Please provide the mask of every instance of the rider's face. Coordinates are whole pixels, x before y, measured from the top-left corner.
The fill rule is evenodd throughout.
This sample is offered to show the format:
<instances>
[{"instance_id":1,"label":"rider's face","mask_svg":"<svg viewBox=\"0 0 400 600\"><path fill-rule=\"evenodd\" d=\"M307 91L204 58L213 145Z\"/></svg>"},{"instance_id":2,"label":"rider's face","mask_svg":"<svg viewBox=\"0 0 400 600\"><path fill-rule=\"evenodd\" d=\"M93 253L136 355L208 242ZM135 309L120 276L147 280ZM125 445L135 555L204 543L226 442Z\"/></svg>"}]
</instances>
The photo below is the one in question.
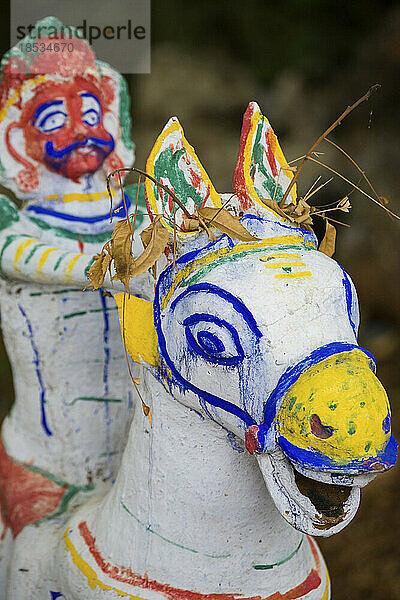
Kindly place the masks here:
<instances>
[{"instance_id":1,"label":"rider's face","mask_svg":"<svg viewBox=\"0 0 400 600\"><path fill-rule=\"evenodd\" d=\"M24 108L21 123L24 133L27 154L35 160L43 164L50 170L76 181L83 175L93 173L98 170L106 158L114 150L114 140L111 134L106 131L103 124L103 108L99 92L94 84L77 77L72 83L52 83L41 87L35 96Z\"/></svg>"}]
</instances>

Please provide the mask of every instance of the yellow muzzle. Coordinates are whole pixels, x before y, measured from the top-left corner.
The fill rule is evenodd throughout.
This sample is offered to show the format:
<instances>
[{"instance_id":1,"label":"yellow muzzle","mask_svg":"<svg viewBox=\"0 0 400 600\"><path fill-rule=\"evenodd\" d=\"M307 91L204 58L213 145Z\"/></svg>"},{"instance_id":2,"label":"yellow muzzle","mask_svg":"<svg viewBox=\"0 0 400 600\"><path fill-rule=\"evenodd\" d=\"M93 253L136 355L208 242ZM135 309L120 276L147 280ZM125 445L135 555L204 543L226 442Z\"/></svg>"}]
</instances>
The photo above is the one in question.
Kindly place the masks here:
<instances>
[{"instance_id":1,"label":"yellow muzzle","mask_svg":"<svg viewBox=\"0 0 400 600\"><path fill-rule=\"evenodd\" d=\"M328 470L348 467L352 469L382 470L386 468L381 459L391 437L390 407L386 393L381 383L371 370L369 357L362 351L356 348L352 350L335 354L307 368L286 392L275 419L275 423L279 444L290 459L310 467Z\"/></svg>"}]
</instances>

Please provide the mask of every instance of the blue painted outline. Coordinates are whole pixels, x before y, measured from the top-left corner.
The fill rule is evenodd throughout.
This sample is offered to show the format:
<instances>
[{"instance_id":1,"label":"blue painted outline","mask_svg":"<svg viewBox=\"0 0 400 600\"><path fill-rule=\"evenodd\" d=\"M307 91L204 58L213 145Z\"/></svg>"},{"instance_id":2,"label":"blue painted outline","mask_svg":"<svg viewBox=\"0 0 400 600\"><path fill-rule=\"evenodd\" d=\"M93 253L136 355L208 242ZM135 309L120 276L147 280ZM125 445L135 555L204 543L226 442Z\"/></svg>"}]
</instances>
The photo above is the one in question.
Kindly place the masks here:
<instances>
[{"instance_id":1,"label":"blue painted outline","mask_svg":"<svg viewBox=\"0 0 400 600\"><path fill-rule=\"evenodd\" d=\"M36 122L41 113L47 109L48 108L54 106L59 106L65 103L64 100L56 100L56 99L51 101L45 102L38 107L37 108L32 116L30 121L32 125L36 126Z\"/></svg>"},{"instance_id":2,"label":"blue painted outline","mask_svg":"<svg viewBox=\"0 0 400 600\"><path fill-rule=\"evenodd\" d=\"M89 126L97 126L100 122L102 118L102 107L100 101L95 94L88 92L81 92L80 91L79 96L83 98L93 98L97 104L98 106L98 112L93 108L91 108L82 113L82 122ZM93 124L87 122L84 118L89 112L93 112L95 113L97 118L97 122Z\"/></svg>"},{"instance_id":3,"label":"blue painted outline","mask_svg":"<svg viewBox=\"0 0 400 600\"><path fill-rule=\"evenodd\" d=\"M193 350L208 361L216 364L234 366L243 360L245 355L237 332L231 324L224 320L216 316L203 313L195 313L186 318L183 322L185 328L185 333L188 343ZM212 353L207 351L205 347L203 348L193 335L190 328L202 322L215 323L220 327L226 329L230 334L234 343L237 352L237 356L225 357L218 356L218 352ZM215 335L211 333L222 346L221 352L226 351L223 342ZM211 332L202 332L206 334Z\"/></svg>"},{"instance_id":4,"label":"blue painted outline","mask_svg":"<svg viewBox=\"0 0 400 600\"><path fill-rule=\"evenodd\" d=\"M104 327L103 331L104 353L105 353L103 374L104 392L104 396L107 396L109 391L108 376L109 365L110 359L109 336L109 321L108 310L106 300L103 289L100 289L99 291L102 309L103 315Z\"/></svg>"},{"instance_id":5,"label":"blue painted outline","mask_svg":"<svg viewBox=\"0 0 400 600\"><path fill-rule=\"evenodd\" d=\"M187 296L196 293L202 292L212 294L220 297L230 303L237 312L242 315L243 318L249 327L258 338L262 338L262 334L253 315L242 301L242 300L220 287L210 283L198 283L189 287L180 294L172 303L169 310L172 311L175 309L177 303ZM157 292L158 290L158 283L157 285Z\"/></svg>"},{"instance_id":6,"label":"blue painted outline","mask_svg":"<svg viewBox=\"0 0 400 600\"><path fill-rule=\"evenodd\" d=\"M354 321L353 316L353 312L352 308L353 302L353 296L351 283L348 275L343 268L339 263L337 263L343 274L342 283L345 290L345 295L347 311L350 324L353 330L355 336L357 337L357 327Z\"/></svg>"},{"instance_id":7,"label":"blue painted outline","mask_svg":"<svg viewBox=\"0 0 400 600\"><path fill-rule=\"evenodd\" d=\"M37 205L30 205L25 210L38 214L45 215L61 219L61 220L88 223L95 223L103 221L110 220L110 213L92 217L88 217L76 216L68 213L64 213L45 208ZM117 207L113 208L113 212L118 211L117 218L120 219L125 218L126 214L124 204L122 201ZM131 205L130 197L125 193L124 194L126 206L128 212Z\"/></svg>"},{"instance_id":8,"label":"blue painted outline","mask_svg":"<svg viewBox=\"0 0 400 600\"><path fill-rule=\"evenodd\" d=\"M206 255L211 251L225 247L233 248L235 244L227 234L222 234L217 240L210 242L205 246L199 248L186 253L181 256L176 260L176 264L184 266L188 263L193 261L200 255Z\"/></svg>"},{"instance_id":9,"label":"blue painted outline","mask_svg":"<svg viewBox=\"0 0 400 600\"><path fill-rule=\"evenodd\" d=\"M317 238L315 234L309 231L305 230L300 227L291 226L283 223L279 221L270 221L263 218L257 215L250 214L246 214L240 218L240 222L244 225L246 220L254 220L263 224L268 225L279 226L280 228L287 229L299 234L299 239L300 243L311 242L317 247L318 243Z\"/></svg>"},{"instance_id":10,"label":"blue painted outline","mask_svg":"<svg viewBox=\"0 0 400 600\"><path fill-rule=\"evenodd\" d=\"M53 158L62 158L73 150L77 148L87 146L90 142L99 147L104 146L110 149L110 153L114 150L115 144L113 137L109 140L104 140L100 138L93 137L89 137L82 141L78 141L71 144L65 147L60 150L56 150L52 141L47 141L45 145L45 150L47 154Z\"/></svg>"},{"instance_id":11,"label":"blue painted outline","mask_svg":"<svg viewBox=\"0 0 400 600\"><path fill-rule=\"evenodd\" d=\"M346 352L356 349L364 353L370 361L370 368L375 373L375 359L371 353L357 345L344 342L333 342L316 349L309 355L295 365L288 368L280 378L275 388L267 400L264 409L264 421L261 428L266 432L271 425L279 409L280 402L287 391L297 380L304 371L311 366L316 364L327 358L339 353Z\"/></svg>"},{"instance_id":12,"label":"blue painted outline","mask_svg":"<svg viewBox=\"0 0 400 600\"><path fill-rule=\"evenodd\" d=\"M398 444L392 434L390 439L382 452L378 452L375 456L357 460L356 459L344 465L340 465L327 456L315 450L307 450L301 449L287 441L283 436L279 436L277 441L285 454L291 461L318 471L348 471L352 469L359 471L371 471L371 465L376 462L384 463L389 468L396 464Z\"/></svg>"},{"instance_id":13,"label":"blue painted outline","mask_svg":"<svg viewBox=\"0 0 400 600\"><path fill-rule=\"evenodd\" d=\"M39 352L34 340L33 329L25 311L22 306L18 303L18 307L23 317L24 317L29 334L29 338L32 350L33 350L34 358L32 362L34 363L39 385L41 390L40 395L41 424L47 436L52 436L53 434L49 427L47 423L47 419L45 410L46 396L46 390L42 378L40 370L40 363Z\"/></svg>"},{"instance_id":14,"label":"blue painted outline","mask_svg":"<svg viewBox=\"0 0 400 600\"><path fill-rule=\"evenodd\" d=\"M198 345L211 355L219 355L226 351L225 345L219 337L215 334L206 330L198 331L197 335Z\"/></svg>"},{"instance_id":15,"label":"blue painted outline","mask_svg":"<svg viewBox=\"0 0 400 600\"><path fill-rule=\"evenodd\" d=\"M93 108L86 110L82 115L82 122L86 125L92 127L93 127L97 126L100 122L100 115L96 112L97 111ZM95 115L96 122L93 123L89 122L88 118L91 114Z\"/></svg>"},{"instance_id":16,"label":"blue painted outline","mask_svg":"<svg viewBox=\"0 0 400 600\"><path fill-rule=\"evenodd\" d=\"M53 111L53 112L46 114L41 122L34 126L38 129L43 133L51 133L60 129L64 127L67 118L67 114L61 111ZM54 117L56 115L63 115L65 118L61 125L57 125L51 128L45 128L45 125L47 121L50 117Z\"/></svg>"},{"instance_id":17,"label":"blue painted outline","mask_svg":"<svg viewBox=\"0 0 400 600\"><path fill-rule=\"evenodd\" d=\"M255 420L245 411L231 402L222 399L210 393L200 389L183 378L176 368L167 351L166 344L166 340L161 327L161 311L160 300L162 296L159 290L163 288L164 279L169 277L174 265L170 265L160 276L156 286L155 299L153 304L154 308L154 321L158 339L158 344L160 355L167 366L170 370L175 383L184 389L189 390L198 396L200 403L206 402L217 408L220 408L234 415L243 421L246 427L256 424ZM185 296L196 291L206 291L213 294L217 291L219 295L233 304L238 306L237 312L241 313L245 320L260 338L262 335L258 328L253 316L239 299L222 289L210 284L196 284L183 292L171 305L170 310L173 310L177 302Z\"/></svg>"}]
</instances>

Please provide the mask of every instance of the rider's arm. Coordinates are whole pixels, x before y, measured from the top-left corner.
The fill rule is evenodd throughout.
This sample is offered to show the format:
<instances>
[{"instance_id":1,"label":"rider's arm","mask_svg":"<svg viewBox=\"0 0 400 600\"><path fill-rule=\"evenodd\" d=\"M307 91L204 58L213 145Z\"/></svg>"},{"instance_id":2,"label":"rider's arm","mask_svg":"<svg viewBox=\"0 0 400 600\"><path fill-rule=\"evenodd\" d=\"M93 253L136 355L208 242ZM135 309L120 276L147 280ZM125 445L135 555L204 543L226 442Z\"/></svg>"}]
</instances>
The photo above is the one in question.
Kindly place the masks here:
<instances>
[{"instance_id":1,"label":"rider's arm","mask_svg":"<svg viewBox=\"0 0 400 600\"><path fill-rule=\"evenodd\" d=\"M39 239L27 232L27 221L20 217L18 210L13 203L4 196L0 196L0 275L7 280L16 281L25 281L43 284L67 284L82 288L88 283L87 273L93 262L93 257L88 255L64 250L44 243Z\"/></svg>"},{"instance_id":2,"label":"rider's arm","mask_svg":"<svg viewBox=\"0 0 400 600\"><path fill-rule=\"evenodd\" d=\"M68 285L74 287L83 288L89 284L87 274L94 261L93 255L79 253L48 245L34 235L30 235L28 231L31 227L30 221L20 215L14 204L4 196L0 196L0 277L9 281L17 281L51 285ZM150 273L146 272L135 277L130 280L130 293L151 299L154 289L153 281ZM108 271L104 281L103 288L113 292L118 291L124 291L124 287L120 281L112 281Z\"/></svg>"}]
</instances>

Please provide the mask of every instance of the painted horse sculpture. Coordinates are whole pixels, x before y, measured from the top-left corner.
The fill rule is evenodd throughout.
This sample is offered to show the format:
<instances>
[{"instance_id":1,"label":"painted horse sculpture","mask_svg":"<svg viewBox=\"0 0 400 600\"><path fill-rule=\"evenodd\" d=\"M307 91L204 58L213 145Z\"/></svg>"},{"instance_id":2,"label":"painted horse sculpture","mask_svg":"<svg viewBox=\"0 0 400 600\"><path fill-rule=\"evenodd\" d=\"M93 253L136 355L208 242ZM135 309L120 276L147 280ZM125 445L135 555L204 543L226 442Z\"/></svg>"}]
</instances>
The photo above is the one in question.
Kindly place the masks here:
<instances>
[{"instance_id":1,"label":"painted horse sculpture","mask_svg":"<svg viewBox=\"0 0 400 600\"><path fill-rule=\"evenodd\" d=\"M73 37L74 52L32 51L39 45L35 35L41 30L52 36L51 43L62 42L62 23L51 17L39 21L31 34L8 52L2 60L0 94L0 134L1 148L0 181L25 203L20 211L6 196L0 196L0 256L2 329L14 377L15 405L3 424L0 448L0 497L4 529L0 544L0 598L5 598L7 564L13 539L25 525L63 511L80 490L90 490L96 483L115 478L119 464L121 447L130 421L132 397L127 373L115 371L114 365L123 358L117 312L114 301L99 292L90 295L83 292L90 259L110 236L110 205L106 185L106 173L115 167L133 164L134 146L130 139L129 96L124 78L110 66L98 60L85 40ZM124 205L115 201L115 218L124 218Z\"/></svg>"},{"instance_id":2,"label":"painted horse sculpture","mask_svg":"<svg viewBox=\"0 0 400 600\"><path fill-rule=\"evenodd\" d=\"M135 278L131 283L131 295L116 294L125 343L133 360L141 365L140 393L152 412L152 426L140 409L136 410L116 481L104 495L98 494L76 509L35 526L27 525L16 539L10 573L9 598L116 599L122 597L147 600L265 600L326 599L330 597L329 575L312 535L327 536L339 531L352 519L358 507L361 487L396 461L397 445L391 435L390 412L386 393L374 373L374 358L357 344L358 306L354 286L340 265L318 250L314 234L294 225L267 207L262 200L282 197L292 177L270 125L253 102L245 114L234 184L235 195L226 205L247 231L247 242L228 236L209 224L214 241L201 231L188 231L182 208L176 208L159 186L146 179L146 197L150 217L161 214L164 226L171 230L170 242L157 266L156 288L149 282L135 290ZM222 201L188 142L177 119L171 119L159 137L147 161L147 173L171 188L190 214L198 207L222 207ZM290 198L296 202L295 187Z\"/></svg>"}]
</instances>

